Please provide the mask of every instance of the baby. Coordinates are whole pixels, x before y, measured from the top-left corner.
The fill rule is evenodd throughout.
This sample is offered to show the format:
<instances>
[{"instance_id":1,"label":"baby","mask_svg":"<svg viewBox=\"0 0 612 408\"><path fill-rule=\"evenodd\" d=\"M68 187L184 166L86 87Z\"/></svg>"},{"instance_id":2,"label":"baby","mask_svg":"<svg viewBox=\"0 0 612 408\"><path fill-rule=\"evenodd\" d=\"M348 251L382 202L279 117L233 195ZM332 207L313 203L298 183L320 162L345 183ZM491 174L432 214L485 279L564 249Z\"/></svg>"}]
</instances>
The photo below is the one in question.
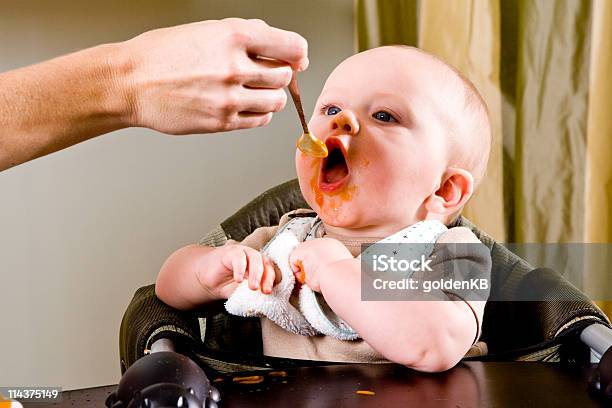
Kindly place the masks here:
<instances>
[{"instance_id":1,"label":"baby","mask_svg":"<svg viewBox=\"0 0 612 408\"><path fill-rule=\"evenodd\" d=\"M296 151L296 168L302 194L322 222L315 237L298 244L289 257L291 268L303 278L305 285L321 295L331 310L359 334L359 339L347 341L325 336L301 336L284 330L266 318L261 319L264 354L270 356L354 362L396 362L421 371L442 371L454 366L468 351L472 352L479 337L485 302L464 299L447 294L449 300L425 301L362 301L361 296L361 265L358 257L362 245L378 241L420 221L435 220L449 226L437 239L437 243L453 242L482 244L468 228L451 226L484 175L490 146L491 131L486 106L474 87L455 70L436 58L420 50L404 46L388 46L365 51L343 61L332 73L324 86L308 128L328 146L329 157L317 160ZM193 244L174 252L164 264L157 279L156 293L161 300L177 309L193 309L210 302L229 298L244 279L251 290L269 294L281 277L274 263L259 251L279 230L276 226L258 229L241 243L230 241L219 249ZM489 252L485 249L446 260L490 273ZM279 225L285 224L290 216L284 215Z\"/></svg>"}]
</instances>

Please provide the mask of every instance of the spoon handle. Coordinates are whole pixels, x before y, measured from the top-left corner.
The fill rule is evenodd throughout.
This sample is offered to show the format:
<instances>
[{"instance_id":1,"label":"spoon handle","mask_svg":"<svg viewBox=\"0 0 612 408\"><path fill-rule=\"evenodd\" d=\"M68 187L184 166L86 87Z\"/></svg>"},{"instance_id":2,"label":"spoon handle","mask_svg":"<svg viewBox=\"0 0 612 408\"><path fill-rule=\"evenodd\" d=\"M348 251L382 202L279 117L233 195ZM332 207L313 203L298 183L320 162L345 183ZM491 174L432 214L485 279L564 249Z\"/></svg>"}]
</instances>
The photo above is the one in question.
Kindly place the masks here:
<instances>
[{"instance_id":1,"label":"spoon handle","mask_svg":"<svg viewBox=\"0 0 612 408\"><path fill-rule=\"evenodd\" d=\"M291 80L288 86L288 88L299 116L304 133L309 133L308 128L306 123L303 109L300 96L300 93L297 82L297 71L294 70Z\"/></svg>"}]
</instances>

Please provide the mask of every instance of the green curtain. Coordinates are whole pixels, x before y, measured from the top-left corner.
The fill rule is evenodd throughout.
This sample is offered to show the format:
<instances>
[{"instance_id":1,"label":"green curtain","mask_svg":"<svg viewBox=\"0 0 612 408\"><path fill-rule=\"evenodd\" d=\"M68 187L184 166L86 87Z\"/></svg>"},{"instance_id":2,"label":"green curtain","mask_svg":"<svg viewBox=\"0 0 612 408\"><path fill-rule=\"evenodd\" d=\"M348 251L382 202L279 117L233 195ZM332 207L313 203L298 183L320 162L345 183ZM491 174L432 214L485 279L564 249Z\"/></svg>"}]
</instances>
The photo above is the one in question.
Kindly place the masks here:
<instances>
[{"instance_id":1,"label":"green curtain","mask_svg":"<svg viewBox=\"0 0 612 408\"><path fill-rule=\"evenodd\" d=\"M612 242L612 116L610 110L612 95L612 78L609 71L612 64L612 3L608 0L596 0L593 5L592 24L591 62L589 80L589 95L586 164L586 189L585 242L608 243ZM601 276L593 276L586 280L587 289L601 287L608 288L612 287L612 278L608 273ZM598 302L608 316L612 316L612 301Z\"/></svg>"},{"instance_id":2,"label":"green curtain","mask_svg":"<svg viewBox=\"0 0 612 408\"><path fill-rule=\"evenodd\" d=\"M493 130L493 144L485 182L464 211L465 215L500 241L521 243L612 242L612 119L609 113L612 102L612 82L608 72L612 62L612 2L604 0L356 0L357 45L359 51L386 44L406 44L420 47L437 55L464 73L482 93L491 111ZM585 287L609 285L607 276L582 276ZM609 304L602 305L610 313Z\"/></svg>"}]
</instances>

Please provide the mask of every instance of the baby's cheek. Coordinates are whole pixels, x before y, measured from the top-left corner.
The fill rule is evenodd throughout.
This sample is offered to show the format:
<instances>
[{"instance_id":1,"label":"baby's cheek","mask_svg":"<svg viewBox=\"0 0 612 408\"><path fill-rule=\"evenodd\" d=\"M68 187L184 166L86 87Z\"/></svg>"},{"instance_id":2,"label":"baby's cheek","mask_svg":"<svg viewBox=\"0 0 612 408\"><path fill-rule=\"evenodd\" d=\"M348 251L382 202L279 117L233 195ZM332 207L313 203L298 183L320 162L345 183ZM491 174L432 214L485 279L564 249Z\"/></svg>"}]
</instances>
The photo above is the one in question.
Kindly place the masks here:
<instances>
[{"instance_id":1,"label":"baby's cheek","mask_svg":"<svg viewBox=\"0 0 612 408\"><path fill-rule=\"evenodd\" d=\"M321 159L312 158L304 153L298 149L296 149L295 157L296 167L299 170L311 169L315 167L317 163L321 161Z\"/></svg>"},{"instance_id":2,"label":"baby's cheek","mask_svg":"<svg viewBox=\"0 0 612 408\"><path fill-rule=\"evenodd\" d=\"M318 190L317 182L318 172L318 164L320 164L320 160L308 157L298 150L296 153L296 170L301 190L304 197L309 205L316 210L315 205L316 198L315 196Z\"/></svg>"},{"instance_id":3,"label":"baby's cheek","mask_svg":"<svg viewBox=\"0 0 612 408\"><path fill-rule=\"evenodd\" d=\"M366 166L362 166L359 170L360 175L359 179L361 180L362 188L368 191L375 192L381 194L385 193L393 182L393 169L391 169L387 166L382 166L378 163L374 162Z\"/></svg>"},{"instance_id":4,"label":"baby's cheek","mask_svg":"<svg viewBox=\"0 0 612 408\"><path fill-rule=\"evenodd\" d=\"M316 171L316 159L311 158L307 156L303 153L297 150L296 155L296 171L299 178L301 182L304 181L309 180Z\"/></svg>"},{"instance_id":5,"label":"baby's cheek","mask_svg":"<svg viewBox=\"0 0 612 408\"><path fill-rule=\"evenodd\" d=\"M386 165L379 165L379 163L372 163L368 168L366 180L364 182L366 185L363 190L367 191L368 199L371 207L377 208L381 211L395 211L391 208L397 205L402 206L406 195L414 195L414 175L410 175L400 166L390 166L391 162Z\"/></svg>"}]
</instances>

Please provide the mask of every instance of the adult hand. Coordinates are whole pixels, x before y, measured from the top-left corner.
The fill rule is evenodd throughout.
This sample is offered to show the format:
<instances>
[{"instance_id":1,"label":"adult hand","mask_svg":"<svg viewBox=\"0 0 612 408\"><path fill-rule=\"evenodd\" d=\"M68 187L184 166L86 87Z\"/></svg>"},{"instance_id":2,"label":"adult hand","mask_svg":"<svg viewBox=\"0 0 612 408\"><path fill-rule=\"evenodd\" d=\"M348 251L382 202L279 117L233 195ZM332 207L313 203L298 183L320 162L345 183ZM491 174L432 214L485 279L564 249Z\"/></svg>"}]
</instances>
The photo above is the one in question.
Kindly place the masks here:
<instances>
[{"instance_id":1,"label":"adult hand","mask_svg":"<svg viewBox=\"0 0 612 408\"><path fill-rule=\"evenodd\" d=\"M124 42L97 46L37 64L0 74L0 171L106 133L132 126L146 127L170 134L205 133L261 126L270 122L272 113L285 107L286 96L282 88L289 83L292 69L303 70L308 66L306 41L298 34L274 28L261 21L230 18L219 21L207 21L151 31Z\"/></svg>"},{"instance_id":2,"label":"adult hand","mask_svg":"<svg viewBox=\"0 0 612 408\"><path fill-rule=\"evenodd\" d=\"M128 94L133 110L133 125L151 128L168 134L206 133L261 126L269 124L273 113L282 109L286 102L286 94L282 88L288 85L293 69L302 70L308 66L306 39L295 33L271 27L261 20L247 20L231 18L218 21L205 21L147 32L124 43L125 49L130 57L129 89Z\"/></svg>"}]
</instances>

